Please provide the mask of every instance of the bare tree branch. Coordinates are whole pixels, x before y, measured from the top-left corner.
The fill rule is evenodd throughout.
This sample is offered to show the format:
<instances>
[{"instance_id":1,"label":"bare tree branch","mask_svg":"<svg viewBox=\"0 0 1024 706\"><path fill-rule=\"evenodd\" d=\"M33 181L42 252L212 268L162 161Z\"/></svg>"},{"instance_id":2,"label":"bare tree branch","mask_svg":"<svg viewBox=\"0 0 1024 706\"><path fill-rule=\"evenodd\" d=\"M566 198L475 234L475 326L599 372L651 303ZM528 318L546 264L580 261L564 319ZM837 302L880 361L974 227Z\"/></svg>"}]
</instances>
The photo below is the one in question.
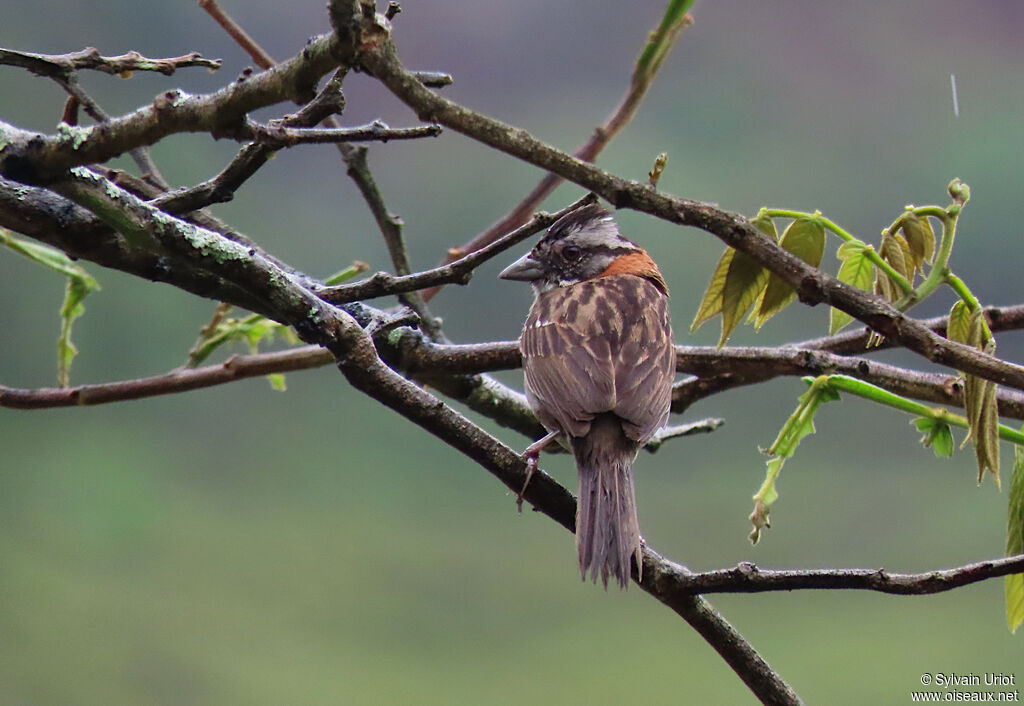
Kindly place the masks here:
<instances>
[{"instance_id":1,"label":"bare tree branch","mask_svg":"<svg viewBox=\"0 0 1024 706\"><path fill-rule=\"evenodd\" d=\"M423 86L401 64L389 39L385 37L367 46L359 57L365 68L415 111L420 120L439 123L501 151L559 175L598 194L616 206L638 210L676 224L694 226L715 235L728 245L751 256L795 289L801 301L810 305L826 303L850 314L884 336L931 361L967 372L997 383L1024 390L1024 367L997 358L972 347L942 338L921 323L901 313L881 298L853 287L809 265L784 249L738 214L730 213L710 204L673 196L657 190L646 183L625 180L579 160L538 140L525 131L486 117L438 95Z\"/></svg>"},{"instance_id":2,"label":"bare tree branch","mask_svg":"<svg viewBox=\"0 0 1024 706\"><path fill-rule=\"evenodd\" d=\"M266 125L247 120L244 131L249 133L249 137L273 150L305 144L330 144L344 142L407 140L428 137L435 137L442 132L441 126L435 125L418 126L406 128L392 128L380 121L361 126L349 128L292 128L284 126Z\"/></svg>"},{"instance_id":3,"label":"bare tree branch","mask_svg":"<svg viewBox=\"0 0 1024 706\"><path fill-rule=\"evenodd\" d=\"M963 407L962 386L950 375L911 370L858 357L839 356L819 350L786 346L775 348L722 348L677 345L677 370L694 375L675 384L673 411L679 414L699 399L742 385L754 384L782 375L797 375L841 373L862 379L908 398ZM233 356L220 365L172 372L141 379L65 388L42 388L35 390L0 387L0 407L33 408L97 404L171 393L222 384L255 376L315 368L329 364L332 359L317 347L300 347L289 351ZM414 378L427 380L447 395L453 391L451 375L466 375L519 368L521 361L516 341L469 344L448 344L429 341L412 329L402 329L388 344L388 356L395 358L395 365ZM525 425L509 422L509 408L484 401L479 406L482 413L533 438L542 433L531 412L515 411L514 417L528 416ZM1000 416L1024 420L1024 393L1000 388L997 393ZM666 439L674 436L683 427L666 428ZM464 402L466 395L451 394ZM440 381L448 375L448 383Z\"/></svg>"},{"instance_id":4,"label":"bare tree branch","mask_svg":"<svg viewBox=\"0 0 1024 706\"><path fill-rule=\"evenodd\" d=\"M955 568L917 573L896 573L878 569L764 570L751 563L742 563L733 568L706 572L686 573L676 587L693 593L745 593L818 589L867 590L890 594L919 596L940 593L985 580L1024 572L1024 554L974 563Z\"/></svg>"},{"instance_id":5,"label":"bare tree branch","mask_svg":"<svg viewBox=\"0 0 1024 706\"><path fill-rule=\"evenodd\" d=\"M104 162L134 148L151 144L171 134L179 132L209 132L216 137L244 137L244 118L251 111L286 100L305 102L315 95L314 88L318 79L341 64L345 51L333 34L312 38L299 55L261 73L235 82L211 94L193 96L179 90L170 90L161 94L149 105L91 128L64 126L55 135L43 135L0 122L0 134L6 145L0 156L0 173L17 180L38 183L53 179L72 167Z\"/></svg>"},{"instance_id":6,"label":"bare tree branch","mask_svg":"<svg viewBox=\"0 0 1024 706\"><path fill-rule=\"evenodd\" d=\"M231 356L220 364L194 368L182 368L160 375L140 379L62 388L17 389L0 385L0 407L28 410L72 406L88 406L183 392L268 374L322 367L333 361L331 354L317 345L284 351L249 355Z\"/></svg>"}]
</instances>

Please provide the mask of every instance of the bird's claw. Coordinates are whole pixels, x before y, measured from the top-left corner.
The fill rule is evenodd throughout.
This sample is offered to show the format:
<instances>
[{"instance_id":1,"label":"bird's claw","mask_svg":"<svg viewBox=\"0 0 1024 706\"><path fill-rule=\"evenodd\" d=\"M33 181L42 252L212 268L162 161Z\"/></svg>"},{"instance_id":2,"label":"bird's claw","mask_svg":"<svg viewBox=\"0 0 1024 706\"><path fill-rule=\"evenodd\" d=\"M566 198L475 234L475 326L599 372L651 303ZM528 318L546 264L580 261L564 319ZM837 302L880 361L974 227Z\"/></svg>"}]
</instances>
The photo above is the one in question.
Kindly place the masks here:
<instances>
[{"instance_id":1,"label":"bird's claw","mask_svg":"<svg viewBox=\"0 0 1024 706\"><path fill-rule=\"evenodd\" d=\"M538 466L538 454L525 453L523 457L526 463L527 470L526 477L522 487L516 496L516 503L518 512L522 513L522 506L524 499L524 495L532 477Z\"/></svg>"}]
</instances>

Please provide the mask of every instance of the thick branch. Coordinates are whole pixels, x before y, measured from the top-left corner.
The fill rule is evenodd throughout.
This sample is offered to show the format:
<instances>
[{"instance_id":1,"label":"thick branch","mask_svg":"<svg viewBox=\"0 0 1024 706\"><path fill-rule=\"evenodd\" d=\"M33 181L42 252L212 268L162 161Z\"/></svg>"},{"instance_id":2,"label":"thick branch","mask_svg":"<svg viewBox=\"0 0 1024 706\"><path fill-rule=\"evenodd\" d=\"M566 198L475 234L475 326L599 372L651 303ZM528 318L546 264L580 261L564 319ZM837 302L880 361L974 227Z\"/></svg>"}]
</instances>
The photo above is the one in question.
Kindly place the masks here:
<instances>
[{"instance_id":1,"label":"thick branch","mask_svg":"<svg viewBox=\"0 0 1024 706\"><path fill-rule=\"evenodd\" d=\"M88 211L65 198L46 189L24 185L0 177L0 225L32 237L62 250L72 257L84 259L152 281L166 282L196 295L216 300L230 301L243 308L259 313L270 314L270 310L262 300L244 291L217 272L197 269L186 260L169 253L136 248Z\"/></svg>"},{"instance_id":2,"label":"thick branch","mask_svg":"<svg viewBox=\"0 0 1024 706\"><path fill-rule=\"evenodd\" d=\"M680 413L697 400L739 386L753 384L784 375L811 375L841 373L862 379L905 397L947 405L963 406L962 386L949 375L911 370L862 358L839 356L821 350L789 348L724 348L677 346L677 371L695 375L676 384L673 395L673 411ZM508 398L513 392L497 383L485 386L475 374L519 368L522 362L516 341L470 344L444 344L431 341L412 328L402 328L376 344L396 367L412 378L429 385L532 439L544 433L519 393L502 404L497 400ZM168 373L140 379L66 388L23 389L0 388L0 406L27 409L108 403L213 386L251 377L320 367L331 362L330 356L317 347L304 347L287 351L235 356L218 365ZM1024 420L1024 393L1000 388L996 393L1000 416ZM671 438L690 425L666 428L664 438ZM653 439L646 447L654 452L661 442Z\"/></svg>"},{"instance_id":3,"label":"thick branch","mask_svg":"<svg viewBox=\"0 0 1024 706\"><path fill-rule=\"evenodd\" d=\"M864 357L842 356L811 348L784 348L732 348L720 350L701 347L679 347L677 369L695 376L676 383L673 390L672 411L681 413L697 400L737 387L759 383L781 376L830 374L839 373L865 380L904 397L947 405L963 406L963 387L954 374L925 373L871 360ZM1024 419L1024 392L997 387L997 399L1000 416Z\"/></svg>"}]
</instances>

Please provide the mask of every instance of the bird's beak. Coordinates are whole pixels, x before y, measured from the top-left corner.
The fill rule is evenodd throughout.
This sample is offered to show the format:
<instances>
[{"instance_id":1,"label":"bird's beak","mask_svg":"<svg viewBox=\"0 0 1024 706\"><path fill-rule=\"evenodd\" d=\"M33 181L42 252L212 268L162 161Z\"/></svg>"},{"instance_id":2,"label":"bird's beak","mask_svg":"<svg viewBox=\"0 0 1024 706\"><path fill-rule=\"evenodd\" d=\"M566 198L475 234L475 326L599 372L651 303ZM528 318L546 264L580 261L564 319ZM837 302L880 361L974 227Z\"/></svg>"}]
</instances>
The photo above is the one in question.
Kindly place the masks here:
<instances>
[{"instance_id":1,"label":"bird's beak","mask_svg":"<svg viewBox=\"0 0 1024 706\"><path fill-rule=\"evenodd\" d=\"M530 282L541 278L544 274L540 263L531 257L531 253L528 253L503 270L499 275L501 279Z\"/></svg>"}]
</instances>

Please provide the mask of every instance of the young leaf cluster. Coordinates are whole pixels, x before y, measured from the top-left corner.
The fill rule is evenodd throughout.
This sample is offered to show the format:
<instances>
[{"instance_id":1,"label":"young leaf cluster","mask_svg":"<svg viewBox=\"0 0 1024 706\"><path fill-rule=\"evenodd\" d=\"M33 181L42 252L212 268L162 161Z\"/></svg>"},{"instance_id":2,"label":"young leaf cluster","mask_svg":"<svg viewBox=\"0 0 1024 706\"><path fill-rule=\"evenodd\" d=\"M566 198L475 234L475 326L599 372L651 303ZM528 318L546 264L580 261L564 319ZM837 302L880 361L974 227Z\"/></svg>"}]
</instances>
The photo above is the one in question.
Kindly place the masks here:
<instances>
[{"instance_id":1,"label":"young leaf cluster","mask_svg":"<svg viewBox=\"0 0 1024 706\"><path fill-rule=\"evenodd\" d=\"M839 394L829 383L829 376L821 376L815 379L804 378L810 385L808 390L800 396L797 408L786 421L774 442L765 452L772 457L767 463L768 468L764 482L754 496L754 509L749 517L754 527L749 536L751 542L755 544L759 541L761 530L770 526L769 515L771 505L777 500L778 494L775 483L786 459L794 455L802 439L815 431L813 420L815 414L822 403L839 399Z\"/></svg>"},{"instance_id":2,"label":"young leaf cluster","mask_svg":"<svg viewBox=\"0 0 1024 706\"><path fill-rule=\"evenodd\" d=\"M909 207L884 231L877 248L855 237L819 212L811 213L781 209L762 208L750 222L785 249L813 267L819 267L823 257L827 232L831 232L842 241L837 251L840 266L836 276L840 281L865 291L873 291L903 311L925 298L941 284L948 283L964 300L972 300L969 290L949 270L948 265L958 217L969 196L969 188L958 180L953 180L947 188L954 202L944 208L936 206ZM719 345L723 346L744 316L759 329L765 322L792 302L795 297L794 289L747 256L728 247L717 264L691 326L692 332L719 313L722 318ZM829 335L836 333L853 320L849 314L833 308L830 313ZM777 235L776 218L791 220L780 239ZM942 222L942 237L937 241L932 219ZM921 281L915 288L915 282L920 275Z\"/></svg>"},{"instance_id":3,"label":"young leaf cluster","mask_svg":"<svg viewBox=\"0 0 1024 706\"><path fill-rule=\"evenodd\" d=\"M728 247L720 259L690 329L691 333L714 316L721 314L723 324L718 346L722 347L744 316L759 329L773 316L792 302L797 294L793 287L765 268L751 256ZM750 223L777 242L781 247L814 267L820 264L825 248L825 230L819 214L801 216L794 219L779 239L773 218L763 209Z\"/></svg>"},{"instance_id":4,"label":"young leaf cluster","mask_svg":"<svg viewBox=\"0 0 1024 706\"><path fill-rule=\"evenodd\" d=\"M70 368L77 351L71 339L73 322L85 312L83 301L87 295L100 288L98 281L81 267L73 262L65 253L44 244L16 237L8 231L0 228L0 243L35 262L66 277L65 295L59 313L61 322L57 345L57 378L59 387L68 387L70 383Z\"/></svg>"},{"instance_id":5,"label":"young leaf cluster","mask_svg":"<svg viewBox=\"0 0 1024 706\"><path fill-rule=\"evenodd\" d=\"M967 441L975 434L970 418L955 414L942 407L930 407L853 377L836 374L805 380L811 383L810 389L801 396L797 407L784 424L775 441L766 452L773 457L769 459L765 480L753 498L755 507L749 518L754 527L750 537L756 544L763 528L770 526L768 519L770 507L778 498L776 483L784 461L793 455L802 439L815 431L813 421L814 415L823 402L838 400L841 393L851 394L878 404L914 415L913 424L923 434L921 441L924 446L931 449L939 458L951 456L955 448L952 433L953 426L969 430ZM985 442L995 448L994 452L998 458L998 441L1002 439L1024 447L1024 433L1003 425L996 420L991 430L992 439Z\"/></svg>"}]
</instances>

